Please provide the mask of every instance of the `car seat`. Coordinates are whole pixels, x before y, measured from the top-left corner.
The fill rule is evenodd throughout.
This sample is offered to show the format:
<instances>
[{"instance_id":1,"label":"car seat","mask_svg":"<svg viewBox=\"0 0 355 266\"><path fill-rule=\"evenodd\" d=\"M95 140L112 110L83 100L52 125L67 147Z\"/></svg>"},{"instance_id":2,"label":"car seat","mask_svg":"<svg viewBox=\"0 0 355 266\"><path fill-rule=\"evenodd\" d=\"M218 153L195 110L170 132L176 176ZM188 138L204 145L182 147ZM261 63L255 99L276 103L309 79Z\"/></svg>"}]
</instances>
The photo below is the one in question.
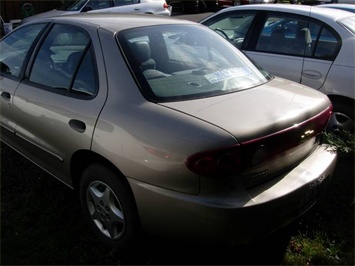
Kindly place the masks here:
<instances>
[{"instance_id":1,"label":"car seat","mask_svg":"<svg viewBox=\"0 0 355 266\"><path fill-rule=\"evenodd\" d=\"M73 75L75 70L77 68L81 58L82 58L82 52L73 52L68 56L67 61L65 67L66 68L65 70L68 74Z\"/></svg>"},{"instance_id":2,"label":"car seat","mask_svg":"<svg viewBox=\"0 0 355 266\"><path fill-rule=\"evenodd\" d=\"M135 42L131 44L131 46L132 52L142 72L148 69L154 69L156 68L156 64L155 60L151 58L151 52L149 43L144 41L138 41L140 42Z\"/></svg>"}]
</instances>

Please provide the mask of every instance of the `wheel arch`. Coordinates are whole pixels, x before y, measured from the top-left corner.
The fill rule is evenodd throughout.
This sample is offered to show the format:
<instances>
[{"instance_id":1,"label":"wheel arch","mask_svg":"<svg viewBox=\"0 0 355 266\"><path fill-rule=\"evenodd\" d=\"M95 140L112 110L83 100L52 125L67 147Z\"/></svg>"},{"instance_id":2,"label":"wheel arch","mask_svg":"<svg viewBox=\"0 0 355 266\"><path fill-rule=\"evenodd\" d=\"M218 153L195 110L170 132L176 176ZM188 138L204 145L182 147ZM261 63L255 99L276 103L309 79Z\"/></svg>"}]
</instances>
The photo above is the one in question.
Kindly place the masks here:
<instances>
[{"instance_id":1,"label":"wheel arch","mask_svg":"<svg viewBox=\"0 0 355 266\"><path fill-rule=\"evenodd\" d=\"M133 192L130 186L128 181L121 171L111 162L107 159L99 154L96 153L89 150L80 150L75 152L71 159L70 167L71 177L72 175L73 186L74 190L78 190L80 185L80 181L82 174L86 167L92 164L97 163L105 166L113 170L117 175L120 178L125 182L130 189L133 196Z\"/></svg>"},{"instance_id":2,"label":"wheel arch","mask_svg":"<svg viewBox=\"0 0 355 266\"><path fill-rule=\"evenodd\" d=\"M354 126L355 108L354 110L355 103L354 99L347 97L336 95L328 95L329 98L333 105L333 114L328 124L327 129L329 131L337 130L342 129L350 131L352 133L354 133Z\"/></svg>"},{"instance_id":3,"label":"wheel arch","mask_svg":"<svg viewBox=\"0 0 355 266\"><path fill-rule=\"evenodd\" d=\"M349 106L354 109L355 104L355 100L351 98L345 96L337 95L333 95L329 94L328 96L330 100L333 104L343 104Z\"/></svg>"}]
</instances>

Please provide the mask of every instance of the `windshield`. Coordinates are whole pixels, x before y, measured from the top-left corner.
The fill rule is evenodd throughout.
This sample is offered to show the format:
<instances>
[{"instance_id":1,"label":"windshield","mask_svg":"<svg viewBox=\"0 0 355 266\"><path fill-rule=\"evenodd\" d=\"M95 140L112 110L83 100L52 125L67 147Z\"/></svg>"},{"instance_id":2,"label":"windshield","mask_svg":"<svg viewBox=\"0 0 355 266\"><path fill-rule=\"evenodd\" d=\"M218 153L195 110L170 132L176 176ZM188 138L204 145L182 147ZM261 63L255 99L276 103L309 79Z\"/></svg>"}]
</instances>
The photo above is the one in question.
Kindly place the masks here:
<instances>
[{"instance_id":1,"label":"windshield","mask_svg":"<svg viewBox=\"0 0 355 266\"><path fill-rule=\"evenodd\" d=\"M339 21L337 22L343 26L354 35L355 35L355 16L350 16L352 17L347 17L339 20Z\"/></svg>"},{"instance_id":2,"label":"windshield","mask_svg":"<svg viewBox=\"0 0 355 266\"><path fill-rule=\"evenodd\" d=\"M159 102L186 100L207 97L229 93L252 88L268 81L272 77L265 71L261 71L237 49L222 37L202 25L169 25L167 26L159 26L139 28L125 31L118 35L118 40L125 54L132 71L136 77L142 92L148 99Z\"/></svg>"}]
</instances>

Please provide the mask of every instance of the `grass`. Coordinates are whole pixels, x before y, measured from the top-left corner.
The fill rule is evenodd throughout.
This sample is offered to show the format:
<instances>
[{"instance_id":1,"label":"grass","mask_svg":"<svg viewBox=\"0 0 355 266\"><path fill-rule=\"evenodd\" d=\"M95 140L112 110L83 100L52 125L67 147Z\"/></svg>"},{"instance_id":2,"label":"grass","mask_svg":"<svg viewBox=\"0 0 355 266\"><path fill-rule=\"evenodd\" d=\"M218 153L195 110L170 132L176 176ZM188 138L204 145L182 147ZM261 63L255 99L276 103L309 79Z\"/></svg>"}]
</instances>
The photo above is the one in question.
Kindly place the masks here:
<instances>
[{"instance_id":1,"label":"grass","mask_svg":"<svg viewBox=\"0 0 355 266\"><path fill-rule=\"evenodd\" d=\"M300 233L299 235L292 237L285 255L285 261L287 265L326 265L324 264L336 265L342 262L339 256L341 248L335 241L331 241L325 233L323 232L316 231L312 237L309 237L308 235Z\"/></svg>"},{"instance_id":2,"label":"grass","mask_svg":"<svg viewBox=\"0 0 355 266\"><path fill-rule=\"evenodd\" d=\"M247 246L237 247L209 246L203 244L177 243L165 240L149 238L132 250L115 250L101 245L91 234L83 220L78 199L70 189L12 151L1 145L1 265L79 265L147 265L151 264L160 265L183 264L226 265L266 264L279 265L354 265L354 158L353 154L340 157L335 174L326 195L319 204L315 206L293 225L278 232L274 235Z\"/></svg>"},{"instance_id":3,"label":"grass","mask_svg":"<svg viewBox=\"0 0 355 266\"><path fill-rule=\"evenodd\" d=\"M347 154L341 153L338 162L337 167L330 186L323 197L320 203L303 216L297 227L297 232L291 238L284 256L282 264L289 265L354 265L354 153Z\"/></svg>"}]
</instances>

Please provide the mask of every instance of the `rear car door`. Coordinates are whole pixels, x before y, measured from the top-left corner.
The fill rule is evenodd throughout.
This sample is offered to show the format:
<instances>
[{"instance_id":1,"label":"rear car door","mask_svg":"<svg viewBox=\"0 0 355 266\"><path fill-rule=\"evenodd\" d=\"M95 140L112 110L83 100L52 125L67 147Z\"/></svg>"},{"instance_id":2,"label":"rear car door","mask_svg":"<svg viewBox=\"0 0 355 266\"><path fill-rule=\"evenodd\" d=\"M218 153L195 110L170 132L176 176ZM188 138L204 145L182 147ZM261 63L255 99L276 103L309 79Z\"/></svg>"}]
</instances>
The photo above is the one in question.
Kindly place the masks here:
<instances>
[{"instance_id":1,"label":"rear car door","mask_svg":"<svg viewBox=\"0 0 355 266\"><path fill-rule=\"evenodd\" d=\"M257 62L264 68L275 75L295 81L309 86L315 89L319 89L323 84L335 57L339 49L340 39L335 32L326 24L317 20L313 20L306 16L301 16L288 13L270 12L266 16L260 31L255 34L256 38L252 40L246 50L246 54Z\"/></svg>"},{"instance_id":2,"label":"rear car door","mask_svg":"<svg viewBox=\"0 0 355 266\"><path fill-rule=\"evenodd\" d=\"M63 24L55 24L40 42L31 59L31 64L26 71L26 79L19 85L14 97L12 110L14 119L17 123L15 131L17 138L17 149L35 162L66 183L71 185L70 174L70 159L77 151L90 149L92 137L97 118L103 106L106 96L106 90L104 77L105 70L101 56L101 50L95 29L90 33L82 28ZM97 74L100 68L102 75Z\"/></svg>"}]
</instances>

